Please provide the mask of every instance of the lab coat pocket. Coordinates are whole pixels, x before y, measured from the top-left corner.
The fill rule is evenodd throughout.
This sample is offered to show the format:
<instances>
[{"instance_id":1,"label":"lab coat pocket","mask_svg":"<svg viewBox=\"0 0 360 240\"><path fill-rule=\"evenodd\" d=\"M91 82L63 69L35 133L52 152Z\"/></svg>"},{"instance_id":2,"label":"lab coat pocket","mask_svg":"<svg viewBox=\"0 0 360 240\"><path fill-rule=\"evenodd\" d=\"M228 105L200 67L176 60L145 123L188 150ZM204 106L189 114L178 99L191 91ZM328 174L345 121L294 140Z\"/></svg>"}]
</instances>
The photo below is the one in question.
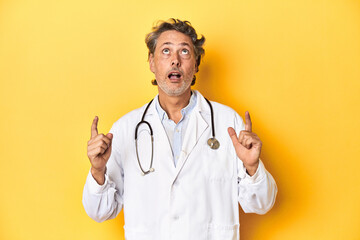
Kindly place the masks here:
<instances>
[{"instance_id":1,"label":"lab coat pocket","mask_svg":"<svg viewBox=\"0 0 360 240\"><path fill-rule=\"evenodd\" d=\"M214 224L209 224L208 227L207 236L207 240L235 240L239 239L239 224L230 225Z\"/></svg>"},{"instance_id":2,"label":"lab coat pocket","mask_svg":"<svg viewBox=\"0 0 360 240\"><path fill-rule=\"evenodd\" d=\"M206 177L207 177L209 181L218 181L231 180L234 176L234 161L230 153L229 147L223 146L216 150L212 149L207 145L203 147L201 152L202 154L204 173Z\"/></svg>"}]
</instances>

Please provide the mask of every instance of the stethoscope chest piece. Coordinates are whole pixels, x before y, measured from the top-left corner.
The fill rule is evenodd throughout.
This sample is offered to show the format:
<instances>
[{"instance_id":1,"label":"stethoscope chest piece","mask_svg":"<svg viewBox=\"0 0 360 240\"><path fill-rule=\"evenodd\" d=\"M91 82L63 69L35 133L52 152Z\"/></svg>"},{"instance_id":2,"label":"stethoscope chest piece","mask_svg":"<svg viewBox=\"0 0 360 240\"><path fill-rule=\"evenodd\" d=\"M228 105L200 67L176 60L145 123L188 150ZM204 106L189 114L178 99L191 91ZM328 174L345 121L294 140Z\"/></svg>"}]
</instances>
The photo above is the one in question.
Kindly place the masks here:
<instances>
[{"instance_id":1,"label":"stethoscope chest piece","mask_svg":"<svg viewBox=\"0 0 360 240\"><path fill-rule=\"evenodd\" d=\"M213 137L214 138L209 138L207 142L207 143L210 147L210 148L215 150L219 148L220 144L218 140L217 139Z\"/></svg>"}]
</instances>

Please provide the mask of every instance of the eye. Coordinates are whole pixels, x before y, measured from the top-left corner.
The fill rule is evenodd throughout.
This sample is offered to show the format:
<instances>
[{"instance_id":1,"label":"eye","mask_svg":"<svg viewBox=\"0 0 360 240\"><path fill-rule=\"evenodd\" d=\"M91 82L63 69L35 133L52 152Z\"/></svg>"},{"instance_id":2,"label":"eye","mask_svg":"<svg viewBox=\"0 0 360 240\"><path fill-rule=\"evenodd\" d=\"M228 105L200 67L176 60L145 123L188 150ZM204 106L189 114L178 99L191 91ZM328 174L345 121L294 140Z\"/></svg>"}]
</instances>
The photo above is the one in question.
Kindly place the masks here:
<instances>
[{"instance_id":1,"label":"eye","mask_svg":"<svg viewBox=\"0 0 360 240\"><path fill-rule=\"evenodd\" d=\"M181 53L186 55L189 54L189 50L187 49L183 49L181 52Z\"/></svg>"},{"instance_id":2,"label":"eye","mask_svg":"<svg viewBox=\"0 0 360 240\"><path fill-rule=\"evenodd\" d=\"M162 50L162 53L165 54L169 54L170 52L171 51L167 48L166 48Z\"/></svg>"}]
</instances>

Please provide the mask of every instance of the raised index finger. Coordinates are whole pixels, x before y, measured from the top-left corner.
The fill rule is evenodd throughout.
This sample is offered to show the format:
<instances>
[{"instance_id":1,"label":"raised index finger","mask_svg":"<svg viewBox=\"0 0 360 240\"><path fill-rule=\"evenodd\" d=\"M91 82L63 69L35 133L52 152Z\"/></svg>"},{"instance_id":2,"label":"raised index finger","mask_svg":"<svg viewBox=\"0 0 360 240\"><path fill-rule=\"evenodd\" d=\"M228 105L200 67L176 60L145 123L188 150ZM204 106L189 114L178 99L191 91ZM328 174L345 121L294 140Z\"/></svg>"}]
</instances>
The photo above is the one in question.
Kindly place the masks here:
<instances>
[{"instance_id":1,"label":"raised index finger","mask_svg":"<svg viewBox=\"0 0 360 240\"><path fill-rule=\"evenodd\" d=\"M245 117L245 130L251 132L252 132L252 124L249 112L247 111L246 110Z\"/></svg>"},{"instance_id":2,"label":"raised index finger","mask_svg":"<svg viewBox=\"0 0 360 240\"><path fill-rule=\"evenodd\" d=\"M92 124L91 129L91 138L92 138L98 135L97 125L98 123L98 118L96 115L95 117Z\"/></svg>"}]
</instances>

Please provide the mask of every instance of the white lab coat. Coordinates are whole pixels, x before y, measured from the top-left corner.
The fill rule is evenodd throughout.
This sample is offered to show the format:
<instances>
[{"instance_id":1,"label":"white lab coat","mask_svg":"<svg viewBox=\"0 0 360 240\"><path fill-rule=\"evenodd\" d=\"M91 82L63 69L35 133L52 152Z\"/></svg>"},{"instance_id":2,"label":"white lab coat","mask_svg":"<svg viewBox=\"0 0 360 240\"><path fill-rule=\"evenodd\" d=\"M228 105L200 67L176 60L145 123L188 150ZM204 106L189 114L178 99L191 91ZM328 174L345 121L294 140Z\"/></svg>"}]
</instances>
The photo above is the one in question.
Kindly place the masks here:
<instances>
[{"instance_id":1,"label":"white lab coat","mask_svg":"<svg viewBox=\"0 0 360 240\"><path fill-rule=\"evenodd\" d=\"M143 177L137 161L134 138L136 125L141 119L146 105L127 114L115 122L111 130L113 134L112 153L107 165L107 171L105 183L100 187L89 172L83 194L83 204L88 215L95 220L99 222L116 217L124 207L125 227L125 239L130 240L183 240L187 239L202 240L234 240L239 239L239 203L245 212L252 212L264 215L274 204L277 191L276 183L273 178L266 170L261 160L256 174L251 177L247 175L242 163L237 157L231 140L226 129L233 126L237 134L244 129L244 123L240 116L229 107L213 102L215 129L216 137L220 143L219 149L213 150L207 145L207 141L211 136L211 118L209 106L201 94L197 91L197 103L191 114L183 141L182 152L175 168L170 144L154 104L151 104L145 118L153 127L154 142L153 172ZM151 150L151 140L147 128L144 123L139 129L139 155L142 166L145 170L149 169Z\"/></svg>"}]
</instances>

